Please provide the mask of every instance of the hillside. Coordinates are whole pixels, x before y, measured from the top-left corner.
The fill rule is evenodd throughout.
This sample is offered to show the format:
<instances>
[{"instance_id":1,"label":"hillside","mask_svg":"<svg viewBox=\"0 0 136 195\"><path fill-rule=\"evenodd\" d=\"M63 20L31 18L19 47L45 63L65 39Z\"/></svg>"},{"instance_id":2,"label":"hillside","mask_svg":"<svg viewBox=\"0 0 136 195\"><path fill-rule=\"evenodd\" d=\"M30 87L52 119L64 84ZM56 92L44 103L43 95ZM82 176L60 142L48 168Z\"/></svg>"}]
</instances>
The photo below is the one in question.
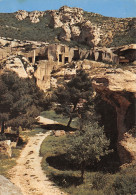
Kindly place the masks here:
<instances>
[{"instance_id":1,"label":"hillside","mask_svg":"<svg viewBox=\"0 0 136 195\"><path fill-rule=\"evenodd\" d=\"M84 47L91 46L91 47L96 46L104 46L109 47L135 43L136 25L136 18L123 18L125 19L120 18L106 17L101 15L90 12L86 12L79 8L70 8L66 6L62 6L59 10L54 10L42 12L35 11L33 12L28 12L21 10L15 13L0 13L0 37L9 37L13 39L25 40L40 41L52 43L57 43L61 42L73 47L74 46Z\"/></svg>"}]
</instances>

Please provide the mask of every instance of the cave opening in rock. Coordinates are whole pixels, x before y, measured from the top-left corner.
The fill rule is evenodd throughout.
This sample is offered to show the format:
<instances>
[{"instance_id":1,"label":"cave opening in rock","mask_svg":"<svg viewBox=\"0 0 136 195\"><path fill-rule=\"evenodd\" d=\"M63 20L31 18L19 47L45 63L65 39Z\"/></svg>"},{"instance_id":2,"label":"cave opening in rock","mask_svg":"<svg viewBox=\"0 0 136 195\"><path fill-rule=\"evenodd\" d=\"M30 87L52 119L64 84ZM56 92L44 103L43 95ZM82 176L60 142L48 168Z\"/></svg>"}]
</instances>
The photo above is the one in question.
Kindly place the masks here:
<instances>
[{"instance_id":1,"label":"cave opening in rock","mask_svg":"<svg viewBox=\"0 0 136 195\"><path fill-rule=\"evenodd\" d=\"M59 54L59 62L62 62L62 54Z\"/></svg>"},{"instance_id":2,"label":"cave opening in rock","mask_svg":"<svg viewBox=\"0 0 136 195\"><path fill-rule=\"evenodd\" d=\"M95 108L96 112L100 117L99 118L99 122L100 126L104 126L104 130L106 134L106 135L111 142L110 147L116 149L117 143L118 134L117 127L117 116L115 108L110 104L109 105L106 101L102 100L100 96L98 96L96 100Z\"/></svg>"},{"instance_id":3,"label":"cave opening in rock","mask_svg":"<svg viewBox=\"0 0 136 195\"><path fill-rule=\"evenodd\" d=\"M74 61L78 61L80 59L79 50L74 50L74 54L73 59Z\"/></svg>"},{"instance_id":4,"label":"cave opening in rock","mask_svg":"<svg viewBox=\"0 0 136 195\"><path fill-rule=\"evenodd\" d=\"M65 57L65 63L68 63L68 57Z\"/></svg>"},{"instance_id":5,"label":"cave opening in rock","mask_svg":"<svg viewBox=\"0 0 136 195\"><path fill-rule=\"evenodd\" d=\"M102 61L102 51L99 51L99 54L98 61Z\"/></svg>"},{"instance_id":6,"label":"cave opening in rock","mask_svg":"<svg viewBox=\"0 0 136 195\"><path fill-rule=\"evenodd\" d=\"M118 170L120 166L120 160L117 149L118 132L117 127L117 114L115 109L112 105L107 103L106 101L102 100L100 96L98 96L95 101L95 108L98 118L99 124L100 126L104 126L104 131L107 137L110 141L110 149L111 149L115 150L107 156L103 157L100 164L106 165L110 167L113 172Z\"/></svg>"},{"instance_id":7,"label":"cave opening in rock","mask_svg":"<svg viewBox=\"0 0 136 195\"><path fill-rule=\"evenodd\" d=\"M41 60L48 60L48 57L45 55L40 55L35 57L35 62L37 62Z\"/></svg>"}]
</instances>

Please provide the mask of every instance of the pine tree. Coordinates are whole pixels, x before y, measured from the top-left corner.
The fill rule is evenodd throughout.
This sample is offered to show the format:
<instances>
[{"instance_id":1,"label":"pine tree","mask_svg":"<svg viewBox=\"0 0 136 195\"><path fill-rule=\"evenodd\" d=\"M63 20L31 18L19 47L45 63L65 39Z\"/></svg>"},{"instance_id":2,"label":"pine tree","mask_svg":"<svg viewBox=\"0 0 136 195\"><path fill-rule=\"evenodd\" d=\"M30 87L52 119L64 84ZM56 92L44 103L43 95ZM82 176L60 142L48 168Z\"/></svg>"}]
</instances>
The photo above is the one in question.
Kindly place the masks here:
<instances>
[{"instance_id":1,"label":"pine tree","mask_svg":"<svg viewBox=\"0 0 136 195\"><path fill-rule=\"evenodd\" d=\"M83 114L81 113L84 113L89 110L90 105L92 105L92 101L91 99L93 91L92 88L91 80L88 75L84 70L78 70L76 75L68 82L63 85L65 86L60 87L56 90L54 94L55 96L55 101L57 104L56 113L62 114L65 116L69 117L69 120L67 126L69 127L71 123L73 118L77 117L82 118Z\"/></svg>"}]
</instances>

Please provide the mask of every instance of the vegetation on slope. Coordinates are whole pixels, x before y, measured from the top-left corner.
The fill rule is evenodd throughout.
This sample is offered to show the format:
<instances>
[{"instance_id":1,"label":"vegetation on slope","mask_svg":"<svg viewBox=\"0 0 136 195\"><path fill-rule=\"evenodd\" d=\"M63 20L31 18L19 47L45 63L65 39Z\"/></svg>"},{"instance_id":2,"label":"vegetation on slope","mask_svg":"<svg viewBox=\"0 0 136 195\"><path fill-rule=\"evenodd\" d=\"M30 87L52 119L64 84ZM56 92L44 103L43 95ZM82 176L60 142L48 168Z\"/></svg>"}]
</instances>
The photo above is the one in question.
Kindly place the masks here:
<instances>
[{"instance_id":1,"label":"vegetation on slope","mask_svg":"<svg viewBox=\"0 0 136 195\"><path fill-rule=\"evenodd\" d=\"M136 33L136 18L122 18L106 17L99 14L95 14L90 12L84 12L84 17L88 20L89 20L94 24L95 24L102 29L105 34L109 32L112 32L113 36L113 38L112 42L108 45L107 45L108 47L119 46L129 44L136 43L135 35ZM101 41L100 45L100 47L102 43L103 44Z\"/></svg>"},{"instance_id":2,"label":"vegetation on slope","mask_svg":"<svg viewBox=\"0 0 136 195\"><path fill-rule=\"evenodd\" d=\"M24 20L20 21L19 22L15 16L15 13L0 13L0 36L7 37L14 39L24 40L41 41L52 43L59 42L58 38L61 30L61 28L52 28L50 25L51 17L48 11L46 11L46 14L42 17L40 18L40 22L35 24L31 22L29 18L28 17ZM128 44L135 43L135 22L136 22L135 18L118 19L118 18L107 17L89 12L84 12L84 19L89 20L94 24L101 28L101 29L105 34L109 32L110 30L113 34L113 40L111 44L106 46L118 46ZM76 41L72 40L70 42L66 42L69 46L73 46L86 47L84 44L80 44ZM100 46L104 45L101 41Z\"/></svg>"},{"instance_id":3,"label":"vegetation on slope","mask_svg":"<svg viewBox=\"0 0 136 195\"><path fill-rule=\"evenodd\" d=\"M40 22L35 24L36 23L31 23L30 19L28 18L24 19L26 20L18 21L14 13L0 13L0 36L7 37L14 39L24 40L40 41L49 42L53 42L55 41L55 37L59 34L60 30L58 27L58 29L54 29L49 27L50 21L50 16L48 13L43 17L40 18Z\"/></svg>"}]
</instances>

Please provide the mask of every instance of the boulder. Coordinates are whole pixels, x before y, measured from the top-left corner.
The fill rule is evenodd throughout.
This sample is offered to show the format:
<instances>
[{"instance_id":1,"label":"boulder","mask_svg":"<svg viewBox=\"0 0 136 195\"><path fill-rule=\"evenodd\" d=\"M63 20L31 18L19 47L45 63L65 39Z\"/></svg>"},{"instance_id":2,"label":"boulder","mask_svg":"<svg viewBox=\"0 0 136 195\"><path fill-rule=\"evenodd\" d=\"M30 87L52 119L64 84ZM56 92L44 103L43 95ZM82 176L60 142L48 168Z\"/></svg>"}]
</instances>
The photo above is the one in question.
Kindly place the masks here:
<instances>
[{"instance_id":1,"label":"boulder","mask_svg":"<svg viewBox=\"0 0 136 195\"><path fill-rule=\"evenodd\" d=\"M11 141L10 140L6 140L4 141L0 141L0 154L5 155L11 157L12 153L11 146Z\"/></svg>"},{"instance_id":2,"label":"boulder","mask_svg":"<svg viewBox=\"0 0 136 195\"><path fill-rule=\"evenodd\" d=\"M23 195L20 189L21 188L19 188L12 183L6 178L4 176L0 175L0 195Z\"/></svg>"}]
</instances>

